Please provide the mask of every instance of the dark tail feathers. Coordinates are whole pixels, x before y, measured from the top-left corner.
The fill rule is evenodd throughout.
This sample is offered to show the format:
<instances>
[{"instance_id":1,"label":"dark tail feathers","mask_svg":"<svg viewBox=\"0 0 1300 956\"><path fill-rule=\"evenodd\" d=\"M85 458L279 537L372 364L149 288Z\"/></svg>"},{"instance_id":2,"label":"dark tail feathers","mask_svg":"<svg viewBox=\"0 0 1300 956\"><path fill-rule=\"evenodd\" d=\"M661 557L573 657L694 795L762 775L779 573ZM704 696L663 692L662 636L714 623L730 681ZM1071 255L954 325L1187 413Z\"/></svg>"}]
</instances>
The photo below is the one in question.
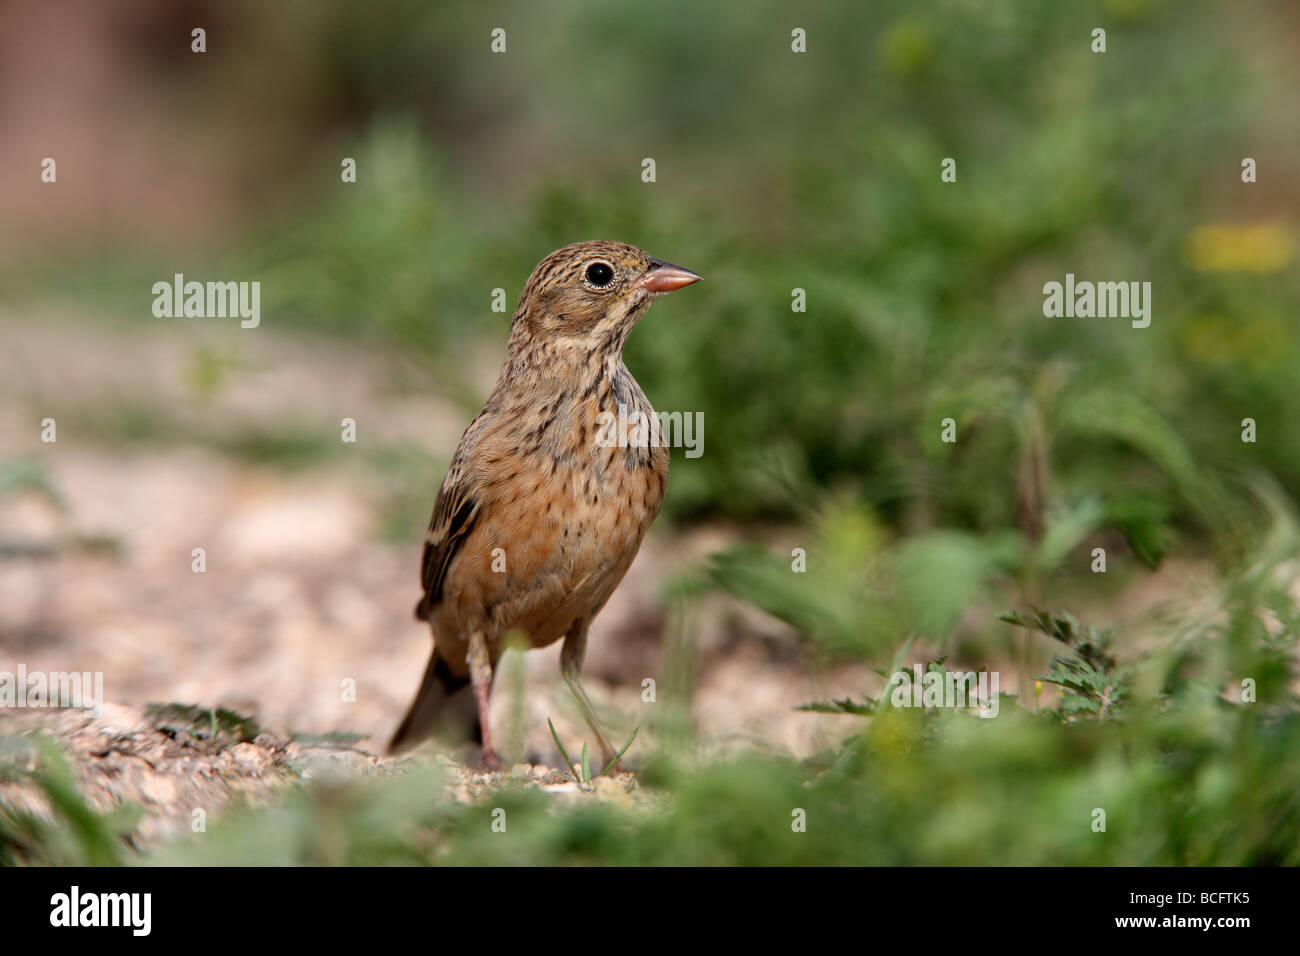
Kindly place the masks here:
<instances>
[{"instance_id":1,"label":"dark tail feathers","mask_svg":"<svg viewBox=\"0 0 1300 956\"><path fill-rule=\"evenodd\" d=\"M388 753L393 754L409 748L423 741L445 717L450 717L447 706L455 694L470 683L469 678L454 676L435 648L431 656L415 699L388 745ZM470 724L474 738L481 738L476 717ZM464 723L464 715L456 715L462 718L459 722Z\"/></svg>"}]
</instances>

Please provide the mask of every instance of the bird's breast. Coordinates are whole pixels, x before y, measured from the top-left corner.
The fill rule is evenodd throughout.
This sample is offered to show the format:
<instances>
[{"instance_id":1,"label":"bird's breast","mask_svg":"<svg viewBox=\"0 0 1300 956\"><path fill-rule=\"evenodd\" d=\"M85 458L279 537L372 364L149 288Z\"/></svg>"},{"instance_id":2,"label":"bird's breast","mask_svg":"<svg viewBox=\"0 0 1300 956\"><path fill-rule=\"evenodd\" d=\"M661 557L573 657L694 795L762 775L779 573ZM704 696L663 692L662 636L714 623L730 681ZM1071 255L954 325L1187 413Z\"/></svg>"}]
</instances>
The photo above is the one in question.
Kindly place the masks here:
<instances>
[{"instance_id":1,"label":"bird's breast","mask_svg":"<svg viewBox=\"0 0 1300 956\"><path fill-rule=\"evenodd\" d=\"M626 396L635 402L636 417L625 405L621 414L611 388L577 389L564 400L540 399L529 403L530 416L515 416L517 427L498 436L490 501L453 573L464 613L481 608L495 631L521 629L537 647L562 638L576 618L592 615L604 604L629 567L665 496L669 456L655 428L641 427L655 415L634 381Z\"/></svg>"}]
</instances>

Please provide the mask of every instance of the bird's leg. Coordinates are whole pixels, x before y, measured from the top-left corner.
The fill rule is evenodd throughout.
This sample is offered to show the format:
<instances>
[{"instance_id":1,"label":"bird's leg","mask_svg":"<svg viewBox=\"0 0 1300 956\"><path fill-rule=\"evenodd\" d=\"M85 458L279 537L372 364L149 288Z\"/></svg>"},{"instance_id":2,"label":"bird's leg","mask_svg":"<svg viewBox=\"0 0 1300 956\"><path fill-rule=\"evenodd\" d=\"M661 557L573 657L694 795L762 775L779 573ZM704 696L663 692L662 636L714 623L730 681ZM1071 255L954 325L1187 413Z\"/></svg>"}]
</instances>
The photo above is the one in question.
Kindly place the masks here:
<instances>
[{"instance_id":1,"label":"bird's leg","mask_svg":"<svg viewBox=\"0 0 1300 956\"><path fill-rule=\"evenodd\" d=\"M501 762L493 747L489 724L489 698L493 675L492 663L484 634L480 631L476 630L471 633L467 655L472 685L476 700L482 743L480 766L489 769L500 768Z\"/></svg>"},{"instance_id":2,"label":"bird's leg","mask_svg":"<svg viewBox=\"0 0 1300 956\"><path fill-rule=\"evenodd\" d=\"M618 752L609 742L591 703L580 680L580 671L586 648L587 622L583 621L575 625L565 637L561 654L561 673L585 720L595 736L602 755L602 767L614 760ZM617 765L610 768L613 773L621 772L621 767Z\"/></svg>"}]
</instances>

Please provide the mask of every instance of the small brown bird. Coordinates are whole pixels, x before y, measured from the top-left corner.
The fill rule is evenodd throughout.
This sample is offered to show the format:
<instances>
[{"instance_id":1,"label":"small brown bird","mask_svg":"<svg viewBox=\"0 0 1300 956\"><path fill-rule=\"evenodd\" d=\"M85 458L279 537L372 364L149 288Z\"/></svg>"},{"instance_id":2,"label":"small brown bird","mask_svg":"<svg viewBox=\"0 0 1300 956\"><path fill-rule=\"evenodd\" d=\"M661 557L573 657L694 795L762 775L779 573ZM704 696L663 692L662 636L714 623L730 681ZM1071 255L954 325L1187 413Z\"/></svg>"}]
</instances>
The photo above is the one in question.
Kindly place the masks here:
<instances>
[{"instance_id":1,"label":"small brown bird","mask_svg":"<svg viewBox=\"0 0 1300 956\"><path fill-rule=\"evenodd\" d=\"M627 571L664 497L670 454L660 441L610 441L606 423L624 409L619 421L633 421L637 411L657 435L655 412L621 359L624 343L655 297L698 281L702 277L621 242L589 241L563 247L541 260L526 284L512 322L507 353L492 394L463 435L437 497L422 554L423 595L415 614L432 625L434 648L416 698L389 745L390 753L421 741L443 717L450 697L468 684L473 686L484 765L499 766L487 717L489 692L507 632L519 631L535 649L562 639L561 671L608 763L615 755L579 680L588 628Z\"/></svg>"}]
</instances>

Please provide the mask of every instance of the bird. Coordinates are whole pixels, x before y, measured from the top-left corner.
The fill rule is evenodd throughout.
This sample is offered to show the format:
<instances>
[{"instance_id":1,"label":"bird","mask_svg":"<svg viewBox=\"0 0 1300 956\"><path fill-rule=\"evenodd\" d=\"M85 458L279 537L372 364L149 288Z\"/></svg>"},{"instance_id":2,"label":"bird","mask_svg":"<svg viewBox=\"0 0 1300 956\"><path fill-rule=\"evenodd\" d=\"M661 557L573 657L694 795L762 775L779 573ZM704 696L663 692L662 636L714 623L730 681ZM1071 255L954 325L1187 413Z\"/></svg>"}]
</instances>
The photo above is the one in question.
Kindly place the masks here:
<instances>
[{"instance_id":1,"label":"bird","mask_svg":"<svg viewBox=\"0 0 1300 956\"><path fill-rule=\"evenodd\" d=\"M523 288L510 328L506 355L490 396L464 432L437 495L423 546L420 570L422 593L414 616L430 624L433 649L415 698L388 745L393 754L418 744L455 713L456 694L468 686L474 695L481 768L501 766L487 712L495 667L513 634L522 635L530 649L562 642L560 671L607 764L616 764L616 755L583 687L580 676L589 627L625 575L665 497L670 457L653 408L622 360L624 344L655 298L699 281L702 276L619 241L583 241L564 246L541 259ZM610 420L650 423L639 440L610 440Z\"/></svg>"}]
</instances>

